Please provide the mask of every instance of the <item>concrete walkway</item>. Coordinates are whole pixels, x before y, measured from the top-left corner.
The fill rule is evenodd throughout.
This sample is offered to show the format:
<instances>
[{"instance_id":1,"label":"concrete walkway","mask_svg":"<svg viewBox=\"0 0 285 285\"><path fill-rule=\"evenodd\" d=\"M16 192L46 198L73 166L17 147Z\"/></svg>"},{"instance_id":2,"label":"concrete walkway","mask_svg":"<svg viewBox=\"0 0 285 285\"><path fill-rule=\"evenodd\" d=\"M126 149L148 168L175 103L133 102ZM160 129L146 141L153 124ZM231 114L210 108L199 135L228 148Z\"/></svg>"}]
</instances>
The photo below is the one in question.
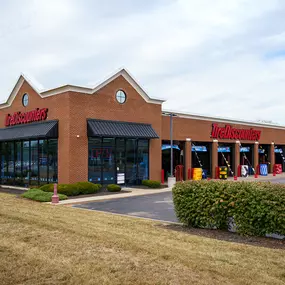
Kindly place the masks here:
<instances>
[{"instance_id":1,"label":"concrete walkway","mask_svg":"<svg viewBox=\"0 0 285 285\"><path fill-rule=\"evenodd\" d=\"M109 195L95 196L80 198L69 199L60 201L58 205L69 205L86 203L99 201L103 201L115 199L132 197L139 196L154 194L169 192L171 192L171 188L155 189L147 189L127 188L123 188L123 190L128 191L130 192L125 193L121 193Z\"/></svg>"},{"instance_id":2,"label":"concrete walkway","mask_svg":"<svg viewBox=\"0 0 285 285\"><path fill-rule=\"evenodd\" d=\"M87 197L79 198L81 197L60 201L58 205L67 205L80 204L99 201L103 201L116 199L123 198L133 197L154 194L169 192L171 192L172 188L154 189L148 189L128 188L124 188L122 189L129 192L125 193L121 193L109 195L95 196ZM261 181L265 182L266 181L274 182L274 181L278 182L285 183L285 173L284 173L273 176L271 173L267 176L258 176L258 178L253 177L255 176L250 176L246 178L240 177L239 176L237 182L242 181L254 181L256 182ZM229 177L228 179L229 181L233 181L233 177Z\"/></svg>"}]
</instances>

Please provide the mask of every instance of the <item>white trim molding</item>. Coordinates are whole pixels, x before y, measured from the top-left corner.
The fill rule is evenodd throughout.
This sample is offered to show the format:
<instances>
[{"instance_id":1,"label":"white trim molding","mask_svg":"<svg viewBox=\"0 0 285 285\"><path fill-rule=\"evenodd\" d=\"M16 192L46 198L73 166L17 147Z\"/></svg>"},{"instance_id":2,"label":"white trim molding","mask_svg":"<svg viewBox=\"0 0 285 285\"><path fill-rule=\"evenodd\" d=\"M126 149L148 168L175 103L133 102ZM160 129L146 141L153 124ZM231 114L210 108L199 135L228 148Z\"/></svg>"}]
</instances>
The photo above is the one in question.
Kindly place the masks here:
<instances>
[{"instance_id":1,"label":"white trim molding","mask_svg":"<svg viewBox=\"0 0 285 285\"><path fill-rule=\"evenodd\" d=\"M277 125L271 124L261 123L253 121L246 121L237 119L225 118L218 117L212 116L201 115L197 114L193 114L185 112L182 113L182 112L166 109L163 108L163 112L171 113L176 115L177 117L189 119L206 121L210 121L214 123L219 123L232 124L248 126L253 127L267 128L271 128L285 130L285 126L281 125Z\"/></svg>"},{"instance_id":2,"label":"white trim molding","mask_svg":"<svg viewBox=\"0 0 285 285\"><path fill-rule=\"evenodd\" d=\"M148 96L148 95L132 76L123 68L111 76L110 77L93 88L83 87L84 86L66 85L60 86L52 89L46 90L40 92L30 80L23 74L21 74L17 82L7 100L5 103L0 104L0 109L10 107L12 103L19 91L25 81L29 83L29 84L41 98L44 98L52 96L61 94L65 92L74 92L87 94L92 95L96 92L101 89L120 76L124 77L125 79L138 93L147 103L158 104L162 104L166 100L156 98L152 98Z\"/></svg>"}]
</instances>

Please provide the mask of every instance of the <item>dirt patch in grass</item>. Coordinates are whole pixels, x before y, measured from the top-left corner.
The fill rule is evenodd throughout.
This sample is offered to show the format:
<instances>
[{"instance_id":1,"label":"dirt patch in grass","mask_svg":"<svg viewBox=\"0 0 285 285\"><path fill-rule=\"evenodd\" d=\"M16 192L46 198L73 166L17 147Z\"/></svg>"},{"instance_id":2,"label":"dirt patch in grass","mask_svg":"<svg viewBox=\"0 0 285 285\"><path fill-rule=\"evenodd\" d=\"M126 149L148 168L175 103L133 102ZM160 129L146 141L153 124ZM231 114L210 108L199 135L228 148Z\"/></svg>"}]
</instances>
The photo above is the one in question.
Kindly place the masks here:
<instances>
[{"instance_id":1,"label":"dirt patch in grass","mask_svg":"<svg viewBox=\"0 0 285 285\"><path fill-rule=\"evenodd\" d=\"M124 217L92 211L86 211L75 208L42 204L23 199L18 199L14 196L0 193L0 275L1 285L28 284L67 284L71 285L84 284L122 284L126 285L155 284L196 284L200 285L211 284L243 284L247 285L256 284L285 284L285 250L259 247L207 238L183 232L160 227L161 223Z\"/></svg>"},{"instance_id":2,"label":"dirt patch in grass","mask_svg":"<svg viewBox=\"0 0 285 285\"><path fill-rule=\"evenodd\" d=\"M282 240L264 237L260 237L244 236L234 233L222 230L211 230L207 229L191 228L184 226L172 224L157 225L162 228L185 233L192 235L220 240L225 241L245 244L250 245L276 249L280 249L285 250L285 239Z\"/></svg>"}]
</instances>

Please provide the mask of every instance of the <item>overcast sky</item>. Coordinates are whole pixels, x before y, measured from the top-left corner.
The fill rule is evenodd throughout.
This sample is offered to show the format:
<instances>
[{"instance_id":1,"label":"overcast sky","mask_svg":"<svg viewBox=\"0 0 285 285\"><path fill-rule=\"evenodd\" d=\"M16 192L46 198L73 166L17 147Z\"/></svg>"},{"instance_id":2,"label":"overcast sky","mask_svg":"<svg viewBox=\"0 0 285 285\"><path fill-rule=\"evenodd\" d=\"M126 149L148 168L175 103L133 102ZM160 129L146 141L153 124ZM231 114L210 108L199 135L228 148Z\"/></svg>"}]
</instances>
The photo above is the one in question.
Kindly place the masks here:
<instances>
[{"instance_id":1,"label":"overcast sky","mask_svg":"<svg viewBox=\"0 0 285 285\"><path fill-rule=\"evenodd\" d=\"M48 89L65 83L94 86L124 66L151 97L161 97L167 100L163 108L193 113L249 120L270 120L285 125L285 1L271 0L122 0L77 0L0 0L0 102L6 101L21 72L27 75L40 88Z\"/></svg>"}]
</instances>

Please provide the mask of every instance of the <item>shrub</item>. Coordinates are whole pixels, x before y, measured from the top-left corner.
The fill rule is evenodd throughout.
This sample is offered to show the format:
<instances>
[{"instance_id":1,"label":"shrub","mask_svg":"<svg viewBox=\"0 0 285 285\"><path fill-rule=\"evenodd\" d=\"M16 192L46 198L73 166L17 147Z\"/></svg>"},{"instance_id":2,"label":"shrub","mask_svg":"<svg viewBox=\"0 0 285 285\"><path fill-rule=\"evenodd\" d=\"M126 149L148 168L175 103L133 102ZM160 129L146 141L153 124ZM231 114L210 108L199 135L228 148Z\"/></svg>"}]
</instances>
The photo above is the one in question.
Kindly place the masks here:
<instances>
[{"instance_id":1,"label":"shrub","mask_svg":"<svg viewBox=\"0 0 285 285\"><path fill-rule=\"evenodd\" d=\"M279 184L273 184L266 182L241 182L219 181L194 181L192 182L180 182L175 185L173 189L173 198L176 214L180 222L186 225L196 227L213 227L221 229L227 229L228 225L228 218L233 217L238 233L249 235L264 235L268 233L275 233L285 235L285 185Z\"/></svg>"},{"instance_id":2,"label":"shrub","mask_svg":"<svg viewBox=\"0 0 285 285\"><path fill-rule=\"evenodd\" d=\"M28 199L41 202L51 202L52 197L53 193L49 192L45 192L39 189L34 188L27 191L23 194L21 196ZM67 196L62 194L58 194L59 198L59 200L63 200L67 199Z\"/></svg>"},{"instance_id":3,"label":"shrub","mask_svg":"<svg viewBox=\"0 0 285 285\"><path fill-rule=\"evenodd\" d=\"M121 191L121 187L118 185L114 184L110 184L108 185L107 186L107 190L110 192L120 192Z\"/></svg>"},{"instance_id":4,"label":"shrub","mask_svg":"<svg viewBox=\"0 0 285 285\"><path fill-rule=\"evenodd\" d=\"M99 192L102 187L103 186L99 184L95 184L90 182L77 182L79 183L75 183L75 185L78 189L79 190L79 194L90 194Z\"/></svg>"},{"instance_id":5,"label":"shrub","mask_svg":"<svg viewBox=\"0 0 285 285\"><path fill-rule=\"evenodd\" d=\"M54 188L54 184L46 184L42 186L39 188L39 189L45 192L53 192Z\"/></svg>"},{"instance_id":6,"label":"shrub","mask_svg":"<svg viewBox=\"0 0 285 285\"><path fill-rule=\"evenodd\" d=\"M150 188L160 188L161 184L159 181L149 180L143 180L142 183L142 185L146 186Z\"/></svg>"},{"instance_id":7,"label":"shrub","mask_svg":"<svg viewBox=\"0 0 285 285\"><path fill-rule=\"evenodd\" d=\"M74 184L59 184L58 183L57 188L59 194L63 194L69 196L75 196L80 194L80 191L78 187ZM41 186L40 189L41 190L45 192L53 192L54 190L54 184L48 184Z\"/></svg>"}]
</instances>

